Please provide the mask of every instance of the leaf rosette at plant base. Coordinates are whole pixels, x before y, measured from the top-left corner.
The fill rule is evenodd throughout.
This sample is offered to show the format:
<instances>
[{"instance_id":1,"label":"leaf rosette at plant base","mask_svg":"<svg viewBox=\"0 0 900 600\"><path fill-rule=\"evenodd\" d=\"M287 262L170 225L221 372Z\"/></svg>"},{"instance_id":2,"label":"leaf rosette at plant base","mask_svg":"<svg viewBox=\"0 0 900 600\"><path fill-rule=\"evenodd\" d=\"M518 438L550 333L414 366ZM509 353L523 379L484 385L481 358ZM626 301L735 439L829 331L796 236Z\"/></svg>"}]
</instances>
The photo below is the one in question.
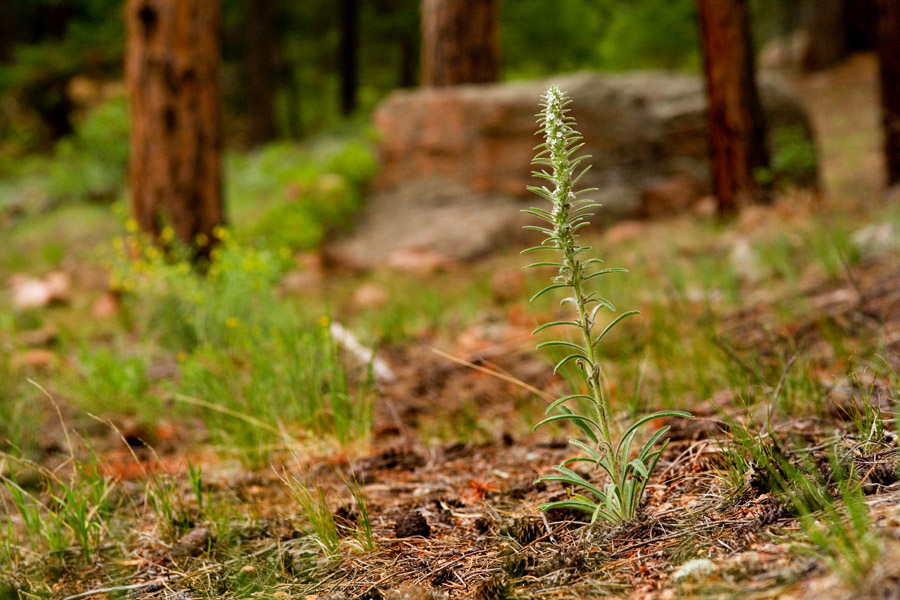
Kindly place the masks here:
<instances>
[{"instance_id":1,"label":"leaf rosette at plant base","mask_svg":"<svg viewBox=\"0 0 900 600\"><path fill-rule=\"evenodd\" d=\"M569 499L541 505L540 509L565 508L581 510L591 514L593 523L598 517L614 524L635 518L648 481L668 442L657 445L669 428L665 426L654 433L641 449L636 458L629 460L629 454L634 437L641 426L661 417L692 417L688 412L671 410L658 412L641 418L630 426L617 444L613 443L610 431L609 404L603 389L603 373L596 346L614 326L638 311L627 311L617 316L597 335L594 331L597 314L603 308L616 311L610 301L586 290L586 283L601 276L627 270L620 268L601 268L601 259L583 257L591 248L578 245L577 232L589 224L587 217L598 204L581 196L593 189L575 191L575 186L590 166L580 167L586 156L575 156L583 144L567 107L570 101L554 84L545 94L538 120L545 139L533 163L542 169L532 174L548 181L552 186L531 186L527 188L551 203L551 209L531 208L524 211L545 221L547 226L530 225L525 228L537 231L546 236L540 245L529 248L522 252L553 251L559 259L532 263L525 268L550 267L559 269L551 284L534 294L531 301L557 289L570 292L560 303L571 304L578 314L574 320L554 321L538 326L532 334L554 327L572 327L580 331L581 343L564 340L542 342L537 348L558 347L569 353L556 364L554 373L568 363L575 362L589 393L564 396L549 405L546 413L558 409L559 413L542 420L535 427L558 421L570 421L583 432L588 441L570 440L571 444L586 454L568 459L554 468L557 473L538 478L536 482L556 481L569 484L586 493L572 493ZM568 466L577 462L587 462L606 473L610 481L601 489ZM578 413L567 405L581 401L589 407L587 414Z\"/></svg>"}]
</instances>

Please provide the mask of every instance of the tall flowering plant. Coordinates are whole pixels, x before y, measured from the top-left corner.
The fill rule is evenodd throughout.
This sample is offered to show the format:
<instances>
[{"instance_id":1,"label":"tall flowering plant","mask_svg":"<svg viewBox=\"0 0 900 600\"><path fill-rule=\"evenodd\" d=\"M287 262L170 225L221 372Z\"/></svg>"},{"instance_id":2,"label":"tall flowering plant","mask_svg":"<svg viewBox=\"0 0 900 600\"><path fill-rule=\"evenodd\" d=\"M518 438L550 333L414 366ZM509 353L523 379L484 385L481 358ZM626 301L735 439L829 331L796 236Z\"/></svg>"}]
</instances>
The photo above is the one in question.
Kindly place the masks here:
<instances>
[{"instance_id":1,"label":"tall flowering plant","mask_svg":"<svg viewBox=\"0 0 900 600\"><path fill-rule=\"evenodd\" d=\"M531 208L524 211L544 221L546 225L525 226L546 236L540 245L526 249L523 253L547 251L556 254L556 259L529 264L526 268L549 267L557 270L552 282L534 295L531 301L556 290L565 290L568 294L560 304L570 304L574 315L572 320L548 322L537 327L532 334L554 327L569 327L578 330L578 341L564 339L541 342L537 348L558 347L566 351L566 356L555 365L554 373L572 361L584 380L586 392L563 396L548 406L546 413L557 412L538 423L535 427L557 421L570 421L584 434L585 439L572 439L569 443L584 453L568 459L554 467L555 473L541 477L535 481L559 481L573 486L567 499L542 505L539 509L570 508L591 513L593 522L600 518L614 524L635 518L648 480L669 440L658 443L670 427L659 428L642 446L636 457L629 460L632 442L639 428L657 418L670 416L691 417L688 412L669 410L648 415L631 424L616 444L613 439L610 426L610 406L604 392L603 373L599 358L598 343L618 322L638 311L628 311L618 315L597 334L594 329L599 311L604 308L616 312L611 302L588 289L595 278L627 270L620 268L601 268L601 259L585 257L590 248L579 245L577 232L589 224L587 218L598 204L581 196L592 189L576 191L575 186L591 166L580 166L586 156L575 156L584 144L567 107L571 102L555 84L544 95L538 120L544 139L533 162L540 168L534 175L547 181L543 186L529 186L529 190L550 202L549 208ZM608 481L602 488L569 467L575 462L585 462L606 473Z\"/></svg>"}]
</instances>

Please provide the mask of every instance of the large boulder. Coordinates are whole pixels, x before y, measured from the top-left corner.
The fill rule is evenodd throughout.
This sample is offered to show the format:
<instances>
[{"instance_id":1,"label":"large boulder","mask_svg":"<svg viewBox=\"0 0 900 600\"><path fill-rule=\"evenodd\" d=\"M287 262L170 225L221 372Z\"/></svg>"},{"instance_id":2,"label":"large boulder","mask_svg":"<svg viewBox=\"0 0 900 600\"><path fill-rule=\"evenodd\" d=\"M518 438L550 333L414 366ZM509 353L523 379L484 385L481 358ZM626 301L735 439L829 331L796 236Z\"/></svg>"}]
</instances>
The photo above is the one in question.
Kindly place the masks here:
<instances>
[{"instance_id":1,"label":"large boulder","mask_svg":"<svg viewBox=\"0 0 900 600\"><path fill-rule=\"evenodd\" d=\"M546 80L393 92L377 109L372 120L380 134L379 148L381 171L373 185L369 208L353 239L332 245L332 255L352 265L371 266L408 247L444 253L450 259L468 259L485 253L528 221L518 210L536 199L525 188L535 183L530 162L541 139L535 135L538 102L549 83L556 83L573 99L572 114L577 121L592 168L582 180L582 186L599 188L592 196L605 206L593 221L604 222L624 217L651 216L683 210L711 190L706 123L706 102L703 81L698 75L664 72L639 72L620 74L581 72ZM811 137L809 121L800 103L785 86L772 79L761 83L761 95L770 132L791 128Z\"/></svg>"}]
</instances>

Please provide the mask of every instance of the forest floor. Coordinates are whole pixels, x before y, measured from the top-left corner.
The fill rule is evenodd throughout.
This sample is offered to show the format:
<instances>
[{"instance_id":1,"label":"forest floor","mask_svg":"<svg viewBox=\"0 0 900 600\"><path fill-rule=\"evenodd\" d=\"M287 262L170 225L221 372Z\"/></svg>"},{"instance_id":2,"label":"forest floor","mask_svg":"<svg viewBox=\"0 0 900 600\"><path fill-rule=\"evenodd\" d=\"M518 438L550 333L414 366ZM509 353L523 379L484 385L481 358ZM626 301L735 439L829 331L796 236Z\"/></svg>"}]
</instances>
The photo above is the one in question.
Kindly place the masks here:
<instances>
[{"instance_id":1,"label":"forest floor","mask_svg":"<svg viewBox=\"0 0 900 600\"><path fill-rule=\"evenodd\" d=\"M593 236L608 265L629 267L605 294L622 308L639 308L642 314L624 322L603 348L619 431L636 415L659 409L688 409L696 418L663 420L670 441L646 491L641 517L614 527L562 509L540 513L539 504L566 497L563 485L532 482L573 453L563 426L531 431L548 402L576 385L552 374L552 358L534 350L533 327L560 312L554 302L527 304L547 273L521 274L522 258L513 249L479 263L406 273L332 274L312 254L280 259L298 264L276 282L254 279L269 259L258 253L240 253L221 287L195 289L174 271L148 264L121 274L139 287L108 295L110 271L88 249L119 233L103 216L82 231L65 208L15 237L16 251L47 259L42 247L61 240L85 250L59 262L72 281L62 301L27 311L0 310L0 469L0 598L399 598L850 598L900 597L900 489L895 412L900 390L900 196L881 193L874 62L858 56L835 70L794 82L815 119L826 194L787 189L768 207L750 207L728 225L689 215L661 221L621 223ZM321 341L336 321L373 346L392 374L372 381L347 353ZM292 405L297 385L329 399L309 409ZM258 280L278 288L277 298L253 296ZM145 323L168 319L154 330Z\"/></svg>"}]
</instances>

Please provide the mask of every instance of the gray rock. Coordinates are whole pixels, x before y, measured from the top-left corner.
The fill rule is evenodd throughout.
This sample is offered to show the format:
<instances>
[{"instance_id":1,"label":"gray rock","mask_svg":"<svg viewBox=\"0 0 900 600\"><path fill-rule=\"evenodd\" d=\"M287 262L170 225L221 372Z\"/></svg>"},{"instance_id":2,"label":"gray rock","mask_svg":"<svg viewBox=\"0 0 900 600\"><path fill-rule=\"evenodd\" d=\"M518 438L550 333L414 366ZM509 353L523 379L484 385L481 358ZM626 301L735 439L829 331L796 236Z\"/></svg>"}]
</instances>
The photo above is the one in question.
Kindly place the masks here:
<instances>
[{"instance_id":1,"label":"gray rock","mask_svg":"<svg viewBox=\"0 0 900 600\"><path fill-rule=\"evenodd\" d=\"M474 259L509 241L511 233L532 220L518 213L521 208L541 201L527 192L526 187L540 182L531 176L534 148L539 142L535 115L541 95L550 83L557 83L573 99L572 112L584 137L584 152L593 166L581 182L582 187L598 187L593 197L605 206L592 221L603 224L616 219L685 210L711 190L706 121L706 101L703 81L698 75L666 72L639 72L623 74L580 72L545 80L394 92L377 109L372 120L380 133L379 150L381 166L366 213L353 239L332 246L330 254L340 262L366 268L380 264L393 252L411 247L436 252L452 260ZM804 109L786 87L773 79L763 79L760 91L770 131L797 126L809 136L811 131Z\"/></svg>"}]
</instances>

